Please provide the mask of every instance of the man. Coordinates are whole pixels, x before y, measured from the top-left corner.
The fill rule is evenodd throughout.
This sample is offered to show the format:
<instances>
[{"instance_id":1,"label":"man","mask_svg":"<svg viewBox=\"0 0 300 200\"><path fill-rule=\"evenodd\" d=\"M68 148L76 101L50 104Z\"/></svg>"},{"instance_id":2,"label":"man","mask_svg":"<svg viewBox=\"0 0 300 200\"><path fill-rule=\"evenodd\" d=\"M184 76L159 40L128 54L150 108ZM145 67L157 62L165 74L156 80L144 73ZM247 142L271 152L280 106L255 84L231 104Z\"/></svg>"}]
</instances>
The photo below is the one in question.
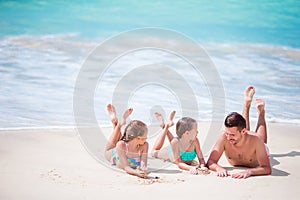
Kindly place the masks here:
<instances>
[{"instance_id":1,"label":"man","mask_svg":"<svg viewBox=\"0 0 300 200\"><path fill-rule=\"evenodd\" d=\"M255 104L258 114L258 120L255 133L250 131L249 116L250 107L255 90L253 86L249 86L245 91L244 96L244 101L243 116L235 112L229 114L224 121L225 129L223 133L221 134L212 150L207 163L209 169L216 171L218 176L223 177L231 176L233 178L246 178L250 176L271 174L272 170L270 164L268 149L266 145L267 141L267 131L265 117L264 101L261 99L256 99ZM218 164L218 162L223 153L224 152L229 163L234 166L242 166L247 167L249 169L236 173L230 175L227 170Z\"/></svg>"}]
</instances>

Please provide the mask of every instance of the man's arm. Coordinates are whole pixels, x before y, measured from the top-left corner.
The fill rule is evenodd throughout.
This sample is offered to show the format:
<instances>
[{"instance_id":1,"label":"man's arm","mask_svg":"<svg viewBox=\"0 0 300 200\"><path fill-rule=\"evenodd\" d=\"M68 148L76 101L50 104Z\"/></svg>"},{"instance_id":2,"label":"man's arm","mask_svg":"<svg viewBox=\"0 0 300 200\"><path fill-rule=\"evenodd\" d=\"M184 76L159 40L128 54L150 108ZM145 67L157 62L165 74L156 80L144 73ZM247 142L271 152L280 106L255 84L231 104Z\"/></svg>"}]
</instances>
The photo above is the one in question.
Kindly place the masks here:
<instances>
[{"instance_id":1,"label":"man's arm","mask_svg":"<svg viewBox=\"0 0 300 200\"><path fill-rule=\"evenodd\" d=\"M259 163L259 167L255 169L252 169L252 175L268 175L272 173L272 170L268 153L267 152L265 144L258 138L257 139L257 149L256 151L257 159Z\"/></svg>"},{"instance_id":2,"label":"man's arm","mask_svg":"<svg viewBox=\"0 0 300 200\"><path fill-rule=\"evenodd\" d=\"M229 175L227 171L222 167L219 164L218 166L218 162L224 151L225 147L225 142L226 138L225 138L224 134L221 134L221 135L214 146L210 154L209 158L207 162L207 165L209 169L217 172L217 176L224 177L228 176Z\"/></svg>"}]
</instances>

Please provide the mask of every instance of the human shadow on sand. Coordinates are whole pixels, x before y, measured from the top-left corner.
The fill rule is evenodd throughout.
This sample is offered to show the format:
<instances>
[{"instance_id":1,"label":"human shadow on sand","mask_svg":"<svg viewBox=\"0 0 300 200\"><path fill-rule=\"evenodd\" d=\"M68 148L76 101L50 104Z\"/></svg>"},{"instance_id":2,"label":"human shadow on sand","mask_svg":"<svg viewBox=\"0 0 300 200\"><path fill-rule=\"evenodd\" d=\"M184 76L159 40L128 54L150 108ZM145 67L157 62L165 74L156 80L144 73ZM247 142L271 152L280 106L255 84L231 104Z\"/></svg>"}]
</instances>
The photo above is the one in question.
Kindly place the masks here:
<instances>
[{"instance_id":1,"label":"human shadow on sand","mask_svg":"<svg viewBox=\"0 0 300 200\"><path fill-rule=\"evenodd\" d=\"M172 174L182 173L182 172L181 170L171 169L156 168L150 168L149 167L148 172L152 173L151 172L155 173L159 173Z\"/></svg>"},{"instance_id":2,"label":"human shadow on sand","mask_svg":"<svg viewBox=\"0 0 300 200\"><path fill-rule=\"evenodd\" d=\"M287 157L295 157L300 156L300 152L296 151L290 151L292 152L281 154L271 154L270 157L270 163L272 168L272 172L271 176L288 176L291 174L288 172L284 171L280 169L274 168L274 166L279 166L280 164L280 162L276 159L274 158ZM225 169L229 171L239 170L243 170L247 169L247 167L239 166L224 166Z\"/></svg>"},{"instance_id":3,"label":"human shadow on sand","mask_svg":"<svg viewBox=\"0 0 300 200\"><path fill-rule=\"evenodd\" d=\"M273 167L276 166L277 166L281 163L276 159L274 158L287 157L295 157L300 156L300 152L296 151L291 151L291 152L283 154L271 154L270 157L270 161L272 168L272 174L270 175L275 176L288 176L291 174L287 172Z\"/></svg>"},{"instance_id":4,"label":"human shadow on sand","mask_svg":"<svg viewBox=\"0 0 300 200\"><path fill-rule=\"evenodd\" d=\"M175 164L165 161L159 159L151 158L152 157L148 158L148 172L158 173L173 174L182 173L182 171L178 169L177 168L176 170L177 166L175 168Z\"/></svg>"}]
</instances>

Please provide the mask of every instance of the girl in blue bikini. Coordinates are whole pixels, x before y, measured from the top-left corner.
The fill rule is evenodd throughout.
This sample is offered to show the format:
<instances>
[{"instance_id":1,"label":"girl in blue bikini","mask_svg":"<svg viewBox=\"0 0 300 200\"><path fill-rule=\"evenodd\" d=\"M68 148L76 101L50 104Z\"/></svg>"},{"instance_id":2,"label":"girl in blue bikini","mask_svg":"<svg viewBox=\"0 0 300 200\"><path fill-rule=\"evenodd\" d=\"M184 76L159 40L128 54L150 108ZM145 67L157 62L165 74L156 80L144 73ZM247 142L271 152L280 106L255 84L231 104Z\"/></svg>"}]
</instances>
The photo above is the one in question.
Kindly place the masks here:
<instances>
[{"instance_id":1,"label":"girl in blue bikini","mask_svg":"<svg viewBox=\"0 0 300 200\"><path fill-rule=\"evenodd\" d=\"M152 152L152 156L156 158L166 160L176 164L180 169L189 171L193 174L204 174L209 173L208 168L204 167L206 166L200 146L200 143L197 137L198 132L197 127L197 122L192 118L188 117L184 117L179 120L176 125L176 131L177 137L174 137L169 130L170 127L174 125L173 120L176 111L172 111L166 124L165 124L163 119L160 113L155 113L156 117L160 121L160 125L163 129L161 133L154 144ZM166 135L171 145L162 149L166 137ZM194 160L197 156L199 163Z\"/></svg>"},{"instance_id":2,"label":"girl in blue bikini","mask_svg":"<svg viewBox=\"0 0 300 200\"><path fill-rule=\"evenodd\" d=\"M133 110L132 108L127 109L124 113L121 121L118 121L115 109L113 105L109 104L107 106L107 110L109 114L114 128L113 132L108 141L105 151L105 157L111 164L116 166L124 170L129 174L137 176L143 178L147 178L147 163L148 147L148 143L146 142L148 130L147 126L142 122L138 120L132 120L125 128L123 136L121 133L121 128L126 124L126 120Z\"/></svg>"}]
</instances>

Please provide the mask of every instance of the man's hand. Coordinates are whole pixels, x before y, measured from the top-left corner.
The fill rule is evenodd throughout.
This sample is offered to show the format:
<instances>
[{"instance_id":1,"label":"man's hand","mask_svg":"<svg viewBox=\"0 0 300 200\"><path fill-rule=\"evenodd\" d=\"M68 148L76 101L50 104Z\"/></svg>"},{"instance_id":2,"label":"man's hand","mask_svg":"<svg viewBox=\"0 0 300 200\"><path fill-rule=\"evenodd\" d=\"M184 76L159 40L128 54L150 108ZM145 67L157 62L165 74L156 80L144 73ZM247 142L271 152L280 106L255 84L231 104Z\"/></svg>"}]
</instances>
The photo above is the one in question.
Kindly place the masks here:
<instances>
[{"instance_id":1,"label":"man's hand","mask_svg":"<svg viewBox=\"0 0 300 200\"><path fill-rule=\"evenodd\" d=\"M246 170L244 171L230 175L232 176L232 178L240 179L244 179L249 177L250 175L251 177L251 173L250 170Z\"/></svg>"},{"instance_id":2,"label":"man's hand","mask_svg":"<svg viewBox=\"0 0 300 200\"><path fill-rule=\"evenodd\" d=\"M217 175L217 176L222 177L226 177L231 175L229 174L228 171L221 167L219 167L216 169Z\"/></svg>"}]
</instances>

